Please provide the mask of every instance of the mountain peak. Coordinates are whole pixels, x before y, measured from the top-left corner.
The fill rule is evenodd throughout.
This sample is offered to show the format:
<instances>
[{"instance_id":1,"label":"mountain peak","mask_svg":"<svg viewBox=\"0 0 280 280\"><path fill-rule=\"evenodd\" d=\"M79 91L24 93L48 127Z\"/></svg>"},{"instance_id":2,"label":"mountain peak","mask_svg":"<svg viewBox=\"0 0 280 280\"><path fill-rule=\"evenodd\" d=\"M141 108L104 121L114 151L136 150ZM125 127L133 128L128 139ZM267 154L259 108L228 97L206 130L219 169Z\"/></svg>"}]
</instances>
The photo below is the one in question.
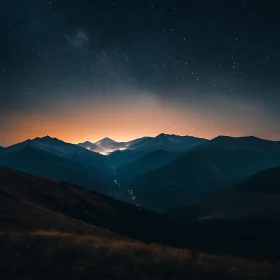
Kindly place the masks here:
<instances>
[{"instance_id":1,"label":"mountain peak","mask_svg":"<svg viewBox=\"0 0 280 280\"><path fill-rule=\"evenodd\" d=\"M95 144L89 141L85 141L85 142L80 143L77 145L83 145L81 144L87 145L91 145Z\"/></svg>"},{"instance_id":2,"label":"mountain peak","mask_svg":"<svg viewBox=\"0 0 280 280\"><path fill-rule=\"evenodd\" d=\"M109 144L113 143L117 143L117 142L107 137L104 138L96 142L95 144L100 145L100 144L104 144L107 143L105 144L111 143Z\"/></svg>"},{"instance_id":3,"label":"mountain peak","mask_svg":"<svg viewBox=\"0 0 280 280\"><path fill-rule=\"evenodd\" d=\"M108 137L106 137L101 140L108 141L114 141L115 143L115 141Z\"/></svg>"},{"instance_id":4,"label":"mountain peak","mask_svg":"<svg viewBox=\"0 0 280 280\"><path fill-rule=\"evenodd\" d=\"M173 134L168 134L162 133L160 134L154 138L168 137L173 136L177 136Z\"/></svg>"},{"instance_id":5,"label":"mountain peak","mask_svg":"<svg viewBox=\"0 0 280 280\"><path fill-rule=\"evenodd\" d=\"M37 137L32 140L55 140L53 139L57 140L59 139L55 138L54 138L48 135L41 137Z\"/></svg>"}]
</instances>

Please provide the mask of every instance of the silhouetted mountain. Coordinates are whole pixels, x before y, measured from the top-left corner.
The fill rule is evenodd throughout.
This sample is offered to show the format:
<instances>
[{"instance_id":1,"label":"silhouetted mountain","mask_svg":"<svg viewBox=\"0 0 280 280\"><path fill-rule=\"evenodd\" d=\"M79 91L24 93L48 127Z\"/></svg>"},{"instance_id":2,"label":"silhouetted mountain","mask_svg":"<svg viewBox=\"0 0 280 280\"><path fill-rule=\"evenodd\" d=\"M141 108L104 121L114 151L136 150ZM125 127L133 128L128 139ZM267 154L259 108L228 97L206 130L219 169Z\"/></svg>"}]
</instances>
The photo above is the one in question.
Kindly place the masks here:
<instances>
[{"instance_id":1,"label":"silhouetted mountain","mask_svg":"<svg viewBox=\"0 0 280 280\"><path fill-rule=\"evenodd\" d=\"M139 151L139 150L146 151L152 151L160 149L170 151L186 151L203 144L209 141L205 139L188 136L183 136L173 135L163 134L163 133L154 138L148 138L130 147L132 148Z\"/></svg>"},{"instance_id":2,"label":"silhouetted mountain","mask_svg":"<svg viewBox=\"0 0 280 280\"><path fill-rule=\"evenodd\" d=\"M142 138L137 139L127 142L117 142L109 138L105 138L95 143L94 143L87 141L86 142L77 144L77 145L89 150L95 152L107 155L113 152L120 150L124 150L128 149L137 145L149 137L144 137Z\"/></svg>"},{"instance_id":3,"label":"silhouetted mountain","mask_svg":"<svg viewBox=\"0 0 280 280\"><path fill-rule=\"evenodd\" d=\"M184 235L181 227L171 219L145 210L133 205L127 204L96 192L89 191L70 185L18 172L5 168L0 168L0 199L1 203L0 220L0 226L1 230L31 230L42 229L46 230L53 229L65 231L75 231L107 235L111 234L103 229L105 229L130 237L140 239L138 240L163 242L176 244L176 239L181 235L181 243Z\"/></svg>"},{"instance_id":4,"label":"silhouetted mountain","mask_svg":"<svg viewBox=\"0 0 280 280\"><path fill-rule=\"evenodd\" d=\"M162 150L157 150L153 152L143 156L139 158L132 162L130 162L121 166L117 169L117 174L118 178L123 180L132 178L139 175L144 174L150 171L161 167L173 161L182 155L182 153L178 152L173 152Z\"/></svg>"},{"instance_id":5,"label":"silhouetted mountain","mask_svg":"<svg viewBox=\"0 0 280 280\"><path fill-rule=\"evenodd\" d=\"M57 139L48 137L44 137L26 141L10 147L6 148L0 156L0 165L9 167L20 171L47 177L67 182L92 189L96 189L103 192L107 192L110 187L108 183L101 183L110 180L111 169L107 162L107 158L99 154L91 152L79 146L66 143Z\"/></svg>"},{"instance_id":6,"label":"silhouetted mountain","mask_svg":"<svg viewBox=\"0 0 280 280\"><path fill-rule=\"evenodd\" d=\"M198 148L221 148L231 150L253 150L258 151L262 153L267 153L267 152L271 153L280 152L280 143L275 141L271 141L263 139L258 138L253 136L245 137L235 137L223 136L219 136L210 141L209 141L200 147Z\"/></svg>"},{"instance_id":7,"label":"silhouetted mountain","mask_svg":"<svg viewBox=\"0 0 280 280\"><path fill-rule=\"evenodd\" d=\"M183 151L188 151L194 147L195 147L208 141L207 140L193 137L161 134L155 138L149 137L145 137L134 140L128 142L122 143L124 150L116 151L109 155L112 165L118 167L124 164L127 164L136 160L157 150L176 151L174 152Z\"/></svg>"},{"instance_id":8,"label":"silhouetted mountain","mask_svg":"<svg viewBox=\"0 0 280 280\"><path fill-rule=\"evenodd\" d=\"M276 167L258 173L244 180L231 188L189 204L184 207L181 207L170 212L174 216L184 219L203 219L242 220L252 218L261 218L267 221L280 221L280 167Z\"/></svg>"},{"instance_id":9,"label":"silhouetted mountain","mask_svg":"<svg viewBox=\"0 0 280 280\"><path fill-rule=\"evenodd\" d=\"M117 142L107 137L95 143L97 145L111 152L116 150L119 149L125 149L126 147L126 143L124 142Z\"/></svg>"},{"instance_id":10,"label":"silhouetted mountain","mask_svg":"<svg viewBox=\"0 0 280 280\"><path fill-rule=\"evenodd\" d=\"M262 170L280 165L280 158L278 153L272 153L268 154L253 150L244 150L240 149L230 150L209 147L190 152L177 160L165 166L134 179L127 183L127 187L133 190L133 196L136 196L135 202L140 204L148 208L159 211L165 211L171 208L183 205L201 196L212 193L221 189L228 187L237 182L244 179L249 176Z\"/></svg>"},{"instance_id":11,"label":"silhouetted mountain","mask_svg":"<svg viewBox=\"0 0 280 280\"><path fill-rule=\"evenodd\" d=\"M137 146L138 145L140 145L145 142L152 138L153 137L141 137L143 138L139 138L131 141L126 142L126 147L129 148L133 148Z\"/></svg>"},{"instance_id":12,"label":"silhouetted mountain","mask_svg":"<svg viewBox=\"0 0 280 280\"><path fill-rule=\"evenodd\" d=\"M27 146L36 148L50 153L59 156L72 159L74 158L82 163L85 159L90 160L90 164L97 166L100 166L102 170L106 161L106 157L103 156L97 153L93 153L82 148L76 145L64 142L56 138L52 138L48 136L44 137L31 140L30 139L18 144L9 147L5 149L6 153L18 151Z\"/></svg>"},{"instance_id":13,"label":"silhouetted mountain","mask_svg":"<svg viewBox=\"0 0 280 280\"><path fill-rule=\"evenodd\" d=\"M104 154L109 154L117 150L125 150L130 149L138 152L141 151L151 152L160 149L171 151L186 151L203 144L209 140L187 136L169 135L163 133L155 137L144 137L130 141L126 142L117 142L107 137L95 143L92 143L88 141L83 143L78 144L78 145L90 150L96 152Z\"/></svg>"}]
</instances>

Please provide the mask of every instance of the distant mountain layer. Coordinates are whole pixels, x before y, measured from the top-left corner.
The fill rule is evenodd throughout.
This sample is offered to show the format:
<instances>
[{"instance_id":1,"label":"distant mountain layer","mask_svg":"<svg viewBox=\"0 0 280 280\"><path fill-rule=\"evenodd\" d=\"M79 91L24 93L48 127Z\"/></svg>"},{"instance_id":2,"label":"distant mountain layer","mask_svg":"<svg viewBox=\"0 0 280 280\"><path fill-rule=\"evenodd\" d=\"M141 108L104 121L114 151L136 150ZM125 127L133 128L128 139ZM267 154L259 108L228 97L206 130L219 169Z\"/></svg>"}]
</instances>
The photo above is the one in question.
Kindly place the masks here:
<instances>
[{"instance_id":1,"label":"distant mountain layer","mask_svg":"<svg viewBox=\"0 0 280 280\"><path fill-rule=\"evenodd\" d=\"M85 190L68 184L42 178L18 172L5 168L0 168L0 228L5 231L14 230L36 230L40 229L51 230L49 229L71 232L94 234L105 236L119 234L141 240L175 244L179 237L183 240L184 236L183 229L178 227L176 223L171 219L165 216L158 215L142 209L136 206L120 202L112 198L99 193ZM173 232L175 227L178 232Z\"/></svg>"},{"instance_id":2,"label":"distant mountain layer","mask_svg":"<svg viewBox=\"0 0 280 280\"><path fill-rule=\"evenodd\" d=\"M99 154L91 152L76 145L66 143L57 139L48 137L43 138L37 138L33 140L29 140L7 148L0 155L0 165L9 167L20 171L42 176L78 185L89 189L98 190L104 193L109 192L111 180L111 166L108 165L107 158Z\"/></svg>"},{"instance_id":3,"label":"distant mountain layer","mask_svg":"<svg viewBox=\"0 0 280 280\"><path fill-rule=\"evenodd\" d=\"M95 143L87 142L82 143L78 144L78 145L90 150L104 154L108 154L117 150L124 150L128 149L136 151L144 151L151 152L160 149L171 151L184 151L189 150L195 147L207 142L207 140L199 138L187 136L170 135L166 134L161 134L156 137L145 137L126 142L117 142L109 138L105 138Z\"/></svg>"},{"instance_id":4,"label":"distant mountain layer","mask_svg":"<svg viewBox=\"0 0 280 280\"><path fill-rule=\"evenodd\" d=\"M77 145L92 151L103 154L109 154L115 151L121 150L125 150L129 148L132 148L139 143L148 138L149 137L145 137L137 139L127 142L117 142L107 137L103 139L94 143L87 141L83 143L80 143Z\"/></svg>"},{"instance_id":5,"label":"distant mountain layer","mask_svg":"<svg viewBox=\"0 0 280 280\"><path fill-rule=\"evenodd\" d=\"M267 140L258 138L253 136L247 137L237 137L219 136L210 141L209 141L199 148L221 148L231 150L251 150L258 151L262 153L269 153L280 152L280 142L272 141Z\"/></svg>"},{"instance_id":6,"label":"distant mountain layer","mask_svg":"<svg viewBox=\"0 0 280 280\"><path fill-rule=\"evenodd\" d=\"M231 188L192 203L180 208L174 210L170 212L171 215L180 218L188 220L196 219L205 220L217 219L224 220L239 220L251 218L264 218L265 220L280 221L280 167L269 169L256 174L244 180Z\"/></svg>"},{"instance_id":7,"label":"distant mountain layer","mask_svg":"<svg viewBox=\"0 0 280 280\"><path fill-rule=\"evenodd\" d=\"M183 136L173 135L161 134L154 138L149 138L133 146L133 148L137 150L150 151L156 150L160 149L170 151L186 151L198 146L207 142L209 140L188 136Z\"/></svg>"},{"instance_id":8,"label":"distant mountain layer","mask_svg":"<svg viewBox=\"0 0 280 280\"><path fill-rule=\"evenodd\" d=\"M0 166L7 166L16 170L46 177L102 192L156 211L166 211L186 204L194 200L227 188L240 181L260 171L280 165L280 143L251 137L234 138L221 136L209 141L193 137L162 134L154 138L145 137L128 142L124 145L130 146L125 150L117 150L106 156L88 150L78 145L66 143L58 139L49 137L37 138L20 143L0 151ZM98 143L107 147L116 148L120 144L106 137ZM163 147L166 149L159 149L155 147Z\"/></svg>"},{"instance_id":9,"label":"distant mountain layer","mask_svg":"<svg viewBox=\"0 0 280 280\"><path fill-rule=\"evenodd\" d=\"M131 188L134 196L136 196L135 202L153 210L160 211L165 211L171 208L179 206L205 195L215 192L228 187L239 181L244 179L249 176L266 169L280 165L280 147L279 143L250 137L246 139L224 137L223 141L216 145L217 139L208 142L204 145L198 147L171 163L136 178L127 183L127 187Z\"/></svg>"}]
</instances>

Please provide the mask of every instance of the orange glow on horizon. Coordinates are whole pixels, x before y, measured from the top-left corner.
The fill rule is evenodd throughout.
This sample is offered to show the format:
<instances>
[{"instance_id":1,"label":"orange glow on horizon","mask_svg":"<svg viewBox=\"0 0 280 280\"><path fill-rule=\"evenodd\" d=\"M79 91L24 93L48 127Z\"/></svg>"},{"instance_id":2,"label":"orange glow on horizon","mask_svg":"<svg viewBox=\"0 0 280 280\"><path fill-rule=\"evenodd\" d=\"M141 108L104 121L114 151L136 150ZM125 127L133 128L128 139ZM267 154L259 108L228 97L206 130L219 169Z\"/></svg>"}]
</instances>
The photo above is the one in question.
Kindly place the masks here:
<instances>
[{"instance_id":1,"label":"orange glow on horizon","mask_svg":"<svg viewBox=\"0 0 280 280\"><path fill-rule=\"evenodd\" d=\"M249 124L245 122L237 122L222 116L218 130L216 123L207 111L199 113L195 110L182 110L165 106L156 104L149 106L129 107L125 105L115 107L109 106L93 109L89 106L84 105L79 108L69 108L61 113L54 112L53 114L17 115L7 116L6 124L1 134L0 145L7 146L29 139L48 135L70 143L78 143L88 141L95 143L106 136L116 141L127 141L146 136L155 136L161 133L187 135L211 139L219 135L242 136L250 135L247 130ZM273 140L279 140L280 134L265 131L265 124L262 124L260 119L259 125L263 127L263 133L256 136Z\"/></svg>"}]
</instances>

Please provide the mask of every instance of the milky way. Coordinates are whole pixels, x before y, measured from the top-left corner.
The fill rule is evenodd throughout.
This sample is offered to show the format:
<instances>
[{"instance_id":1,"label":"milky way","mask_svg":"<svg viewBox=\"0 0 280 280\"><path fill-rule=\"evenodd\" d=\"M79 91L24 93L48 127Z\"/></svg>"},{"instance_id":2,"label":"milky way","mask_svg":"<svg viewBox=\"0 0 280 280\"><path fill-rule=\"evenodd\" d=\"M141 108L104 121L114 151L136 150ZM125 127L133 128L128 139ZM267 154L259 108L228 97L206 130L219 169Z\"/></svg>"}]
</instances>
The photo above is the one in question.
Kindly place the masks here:
<instances>
[{"instance_id":1,"label":"milky way","mask_svg":"<svg viewBox=\"0 0 280 280\"><path fill-rule=\"evenodd\" d=\"M221 134L237 136L253 134L265 138L280 140L280 35L280 20L276 0L268 4L258 1L187 0L153 1L77 1L12 0L0 2L0 119L0 145L8 145L25 139L48 134L70 142L93 141L108 136L120 141L147 135L153 136L161 132L189 135L211 138Z\"/></svg>"}]
</instances>

